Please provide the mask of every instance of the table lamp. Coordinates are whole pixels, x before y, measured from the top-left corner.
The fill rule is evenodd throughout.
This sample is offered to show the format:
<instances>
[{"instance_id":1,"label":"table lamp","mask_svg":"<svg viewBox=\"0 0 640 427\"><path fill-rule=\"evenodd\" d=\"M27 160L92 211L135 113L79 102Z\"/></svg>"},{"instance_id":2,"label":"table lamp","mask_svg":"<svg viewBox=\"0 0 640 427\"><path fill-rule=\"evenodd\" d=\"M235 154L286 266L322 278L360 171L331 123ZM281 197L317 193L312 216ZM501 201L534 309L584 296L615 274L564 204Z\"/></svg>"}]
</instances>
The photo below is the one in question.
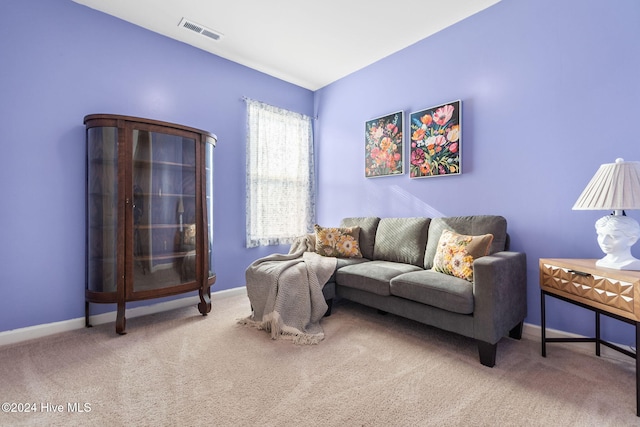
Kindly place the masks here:
<instances>
[{"instance_id":1,"label":"table lamp","mask_svg":"<svg viewBox=\"0 0 640 427\"><path fill-rule=\"evenodd\" d=\"M640 162L627 162L618 157L615 162L601 165L574 205L572 210L613 210L612 214L599 219L595 225L600 247L606 256L596 262L596 266L621 270L640 270L640 261L632 256L631 247L640 237L640 226L636 220L626 215L623 210L640 209Z\"/></svg>"}]
</instances>

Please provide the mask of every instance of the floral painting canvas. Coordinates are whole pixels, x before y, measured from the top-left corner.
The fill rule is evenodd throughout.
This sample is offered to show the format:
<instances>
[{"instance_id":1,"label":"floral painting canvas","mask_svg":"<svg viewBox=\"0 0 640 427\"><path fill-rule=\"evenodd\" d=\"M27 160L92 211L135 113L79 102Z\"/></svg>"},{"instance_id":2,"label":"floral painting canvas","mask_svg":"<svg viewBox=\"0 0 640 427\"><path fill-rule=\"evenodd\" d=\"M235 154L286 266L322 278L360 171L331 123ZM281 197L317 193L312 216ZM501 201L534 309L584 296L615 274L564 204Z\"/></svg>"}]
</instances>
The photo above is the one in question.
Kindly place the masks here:
<instances>
[{"instance_id":1,"label":"floral painting canvas","mask_svg":"<svg viewBox=\"0 0 640 427\"><path fill-rule=\"evenodd\" d=\"M403 125L404 113L401 111L370 120L365 123L365 177L377 177L404 174Z\"/></svg>"},{"instance_id":2,"label":"floral painting canvas","mask_svg":"<svg viewBox=\"0 0 640 427\"><path fill-rule=\"evenodd\" d=\"M415 112L410 115L411 142L410 149L410 178L428 177L452 175L461 173L461 101L456 101Z\"/></svg>"}]
</instances>

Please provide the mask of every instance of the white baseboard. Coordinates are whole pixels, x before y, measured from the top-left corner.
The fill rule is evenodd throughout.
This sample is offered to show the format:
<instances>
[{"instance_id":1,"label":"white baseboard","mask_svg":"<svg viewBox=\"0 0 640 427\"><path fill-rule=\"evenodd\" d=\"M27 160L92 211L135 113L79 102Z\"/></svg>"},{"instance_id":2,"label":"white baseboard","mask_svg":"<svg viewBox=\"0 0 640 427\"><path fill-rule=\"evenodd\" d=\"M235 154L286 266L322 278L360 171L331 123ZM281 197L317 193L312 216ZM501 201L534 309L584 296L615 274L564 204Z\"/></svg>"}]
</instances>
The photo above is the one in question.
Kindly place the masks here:
<instances>
[{"instance_id":1,"label":"white baseboard","mask_svg":"<svg viewBox=\"0 0 640 427\"><path fill-rule=\"evenodd\" d=\"M85 317L38 325L0 332L0 346L17 343L47 336L59 333L84 328L85 326ZM126 318L132 318L199 304L199 296L191 296L164 302L131 308L126 310ZM246 294L246 289L244 286L215 292L211 294L212 301L226 298L240 294ZM92 325L98 325L115 321L116 313L117 312L113 311L92 316L90 316L90 321Z\"/></svg>"}]
</instances>

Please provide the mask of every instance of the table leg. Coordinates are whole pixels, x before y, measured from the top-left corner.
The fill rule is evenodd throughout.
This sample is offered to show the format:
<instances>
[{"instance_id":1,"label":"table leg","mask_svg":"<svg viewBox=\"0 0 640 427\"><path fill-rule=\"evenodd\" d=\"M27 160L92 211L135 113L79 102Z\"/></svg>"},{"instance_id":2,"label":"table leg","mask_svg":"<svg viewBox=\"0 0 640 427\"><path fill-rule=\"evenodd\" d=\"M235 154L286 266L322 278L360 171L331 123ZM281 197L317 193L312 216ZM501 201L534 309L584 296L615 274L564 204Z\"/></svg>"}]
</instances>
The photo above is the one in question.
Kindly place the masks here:
<instances>
[{"instance_id":1,"label":"table leg","mask_svg":"<svg viewBox=\"0 0 640 427\"><path fill-rule=\"evenodd\" d=\"M546 329L545 306L545 292L541 290L541 353L542 357L546 357Z\"/></svg>"},{"instance_id":2,"label":"table leg","mask_svg":"<svg viewBox=\"0 0 640 427\"><path fill-rule=\"evenodd\" d=\"M635 340L636 350L636 413L639 418L640 416L640 359L637 354L638 344L640 341L640 322L635 322L635 332L636 336Z\"/></svg>"},{"instance_id":3,"label":"table leg","mask_svg":"<svg viewBox=\"0 0 640 427\"><path fill-rule=\"evenodd\" d=\"M601 340L600 327L600 313L596 311L595 313L596 319L596 334L595 338L596 350L596 355L599 356L601 355L601 348L600 344Z\"/></svg>"}]
</instances>

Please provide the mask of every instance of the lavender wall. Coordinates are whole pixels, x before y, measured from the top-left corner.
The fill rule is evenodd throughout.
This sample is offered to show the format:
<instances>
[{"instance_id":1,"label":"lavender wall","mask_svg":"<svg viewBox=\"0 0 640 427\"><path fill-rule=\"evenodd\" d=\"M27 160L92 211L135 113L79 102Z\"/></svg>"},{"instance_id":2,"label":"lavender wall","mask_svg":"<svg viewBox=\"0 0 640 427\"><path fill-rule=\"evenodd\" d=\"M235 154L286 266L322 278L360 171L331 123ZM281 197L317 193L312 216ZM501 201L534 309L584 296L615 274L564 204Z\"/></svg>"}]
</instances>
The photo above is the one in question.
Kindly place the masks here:
<instances>
[{"instance_id":1,"label":"lavender wall","mask_svg":"<svg viewBox=\"0 0 640 427\"><path fill-rule=\"evenodd\" d=\"M0 222L3 231L0 254L0 331L76 318L84 316L85 234L85 149L83 116L93 113L111 113L144 117L183 124L216 133L219 139L215 162L215 242L217 281L215 291L244 285L244 270L249 263L266 252L277 249L248 250L244 248L244 104L240 97L247 96L312 116L314 107L312 92L276 79L67 0L3 0L0 5L3 23L0 27L0 121ZM111 310L115 306L102 306L95 309Z\"/></svg>"},{"instance_id":2,"label":"lavender wall","mask_svg":"<svg viewBox=\"0 0 640 427\"><path fill-rule=\"evenodd\" d=\"M513 250L524 251L528 257L528 323L540 324L538 259L543 257L598 258L603 255L597 244L593 223L607 212L571 210L573 203L601 163L613 162L616 157L640 161L639 140L632 130L638 116L640 61L640 3L636 0L617 0L604 4L597 0L503 0L496 5L375 64L316 92L319 178L318 221L324 225L337 224L341 217L365 215L386 216L500 214L507 217ZM463 175L415 180L405 176L364 179L363 134L365 120L400 110L405 111L405 124L410 112L456 99L462 99L463 145ZM593 314L551 300L548 305L548 327L585 335L593 333ZM632 342L632 326L609 320L602 326L606 337L618 342ZM633 251L640 257L640 243ZM628 214L640 218L636 211Z\"/></svg>"},{"instance_id":3,"label":"lavender wall","mask_svg":"<svg viewBox=\"0 0 640 427\"><path fill-rule=\"evenodd\" d=\"M215 291L244 285L244 268L255 258L287 248L275 247L248 250L244 248L244 105L240 100L244 95L307 114L317 114L316 135L319 177L318 223L337 224L342 217L356 215L384 216L502 214L508 219L513 249L528 253L529 323L540 324L537 260L542 257L601 257L592 224L605 212L571 211L571 206L599 165L619 157L640 161L640 151L633 134L627 135L639 112L640 28L640 4L635 0L614 0L605 6L595 0L507 0L379 62L313 93L66 0L5 0L0 3L3 24L0 28L0 118L0 221L4 231L0 254L0 331L82 317L84 286L84 129L81 118L90 113L113 113L153 118L209 130L220 137L216 156L215 230L218 280ZM407 176L363 179L363 129L365 120L398 110L410 112L460 98L463 106L463 174L459 176L412 180ZM592 315L553 300L549 303L549 326L574 333L591 334ZM632 342L632 327L608 320L602 327L608 338L620 342Z\"/></svg>"}]
</instances>

